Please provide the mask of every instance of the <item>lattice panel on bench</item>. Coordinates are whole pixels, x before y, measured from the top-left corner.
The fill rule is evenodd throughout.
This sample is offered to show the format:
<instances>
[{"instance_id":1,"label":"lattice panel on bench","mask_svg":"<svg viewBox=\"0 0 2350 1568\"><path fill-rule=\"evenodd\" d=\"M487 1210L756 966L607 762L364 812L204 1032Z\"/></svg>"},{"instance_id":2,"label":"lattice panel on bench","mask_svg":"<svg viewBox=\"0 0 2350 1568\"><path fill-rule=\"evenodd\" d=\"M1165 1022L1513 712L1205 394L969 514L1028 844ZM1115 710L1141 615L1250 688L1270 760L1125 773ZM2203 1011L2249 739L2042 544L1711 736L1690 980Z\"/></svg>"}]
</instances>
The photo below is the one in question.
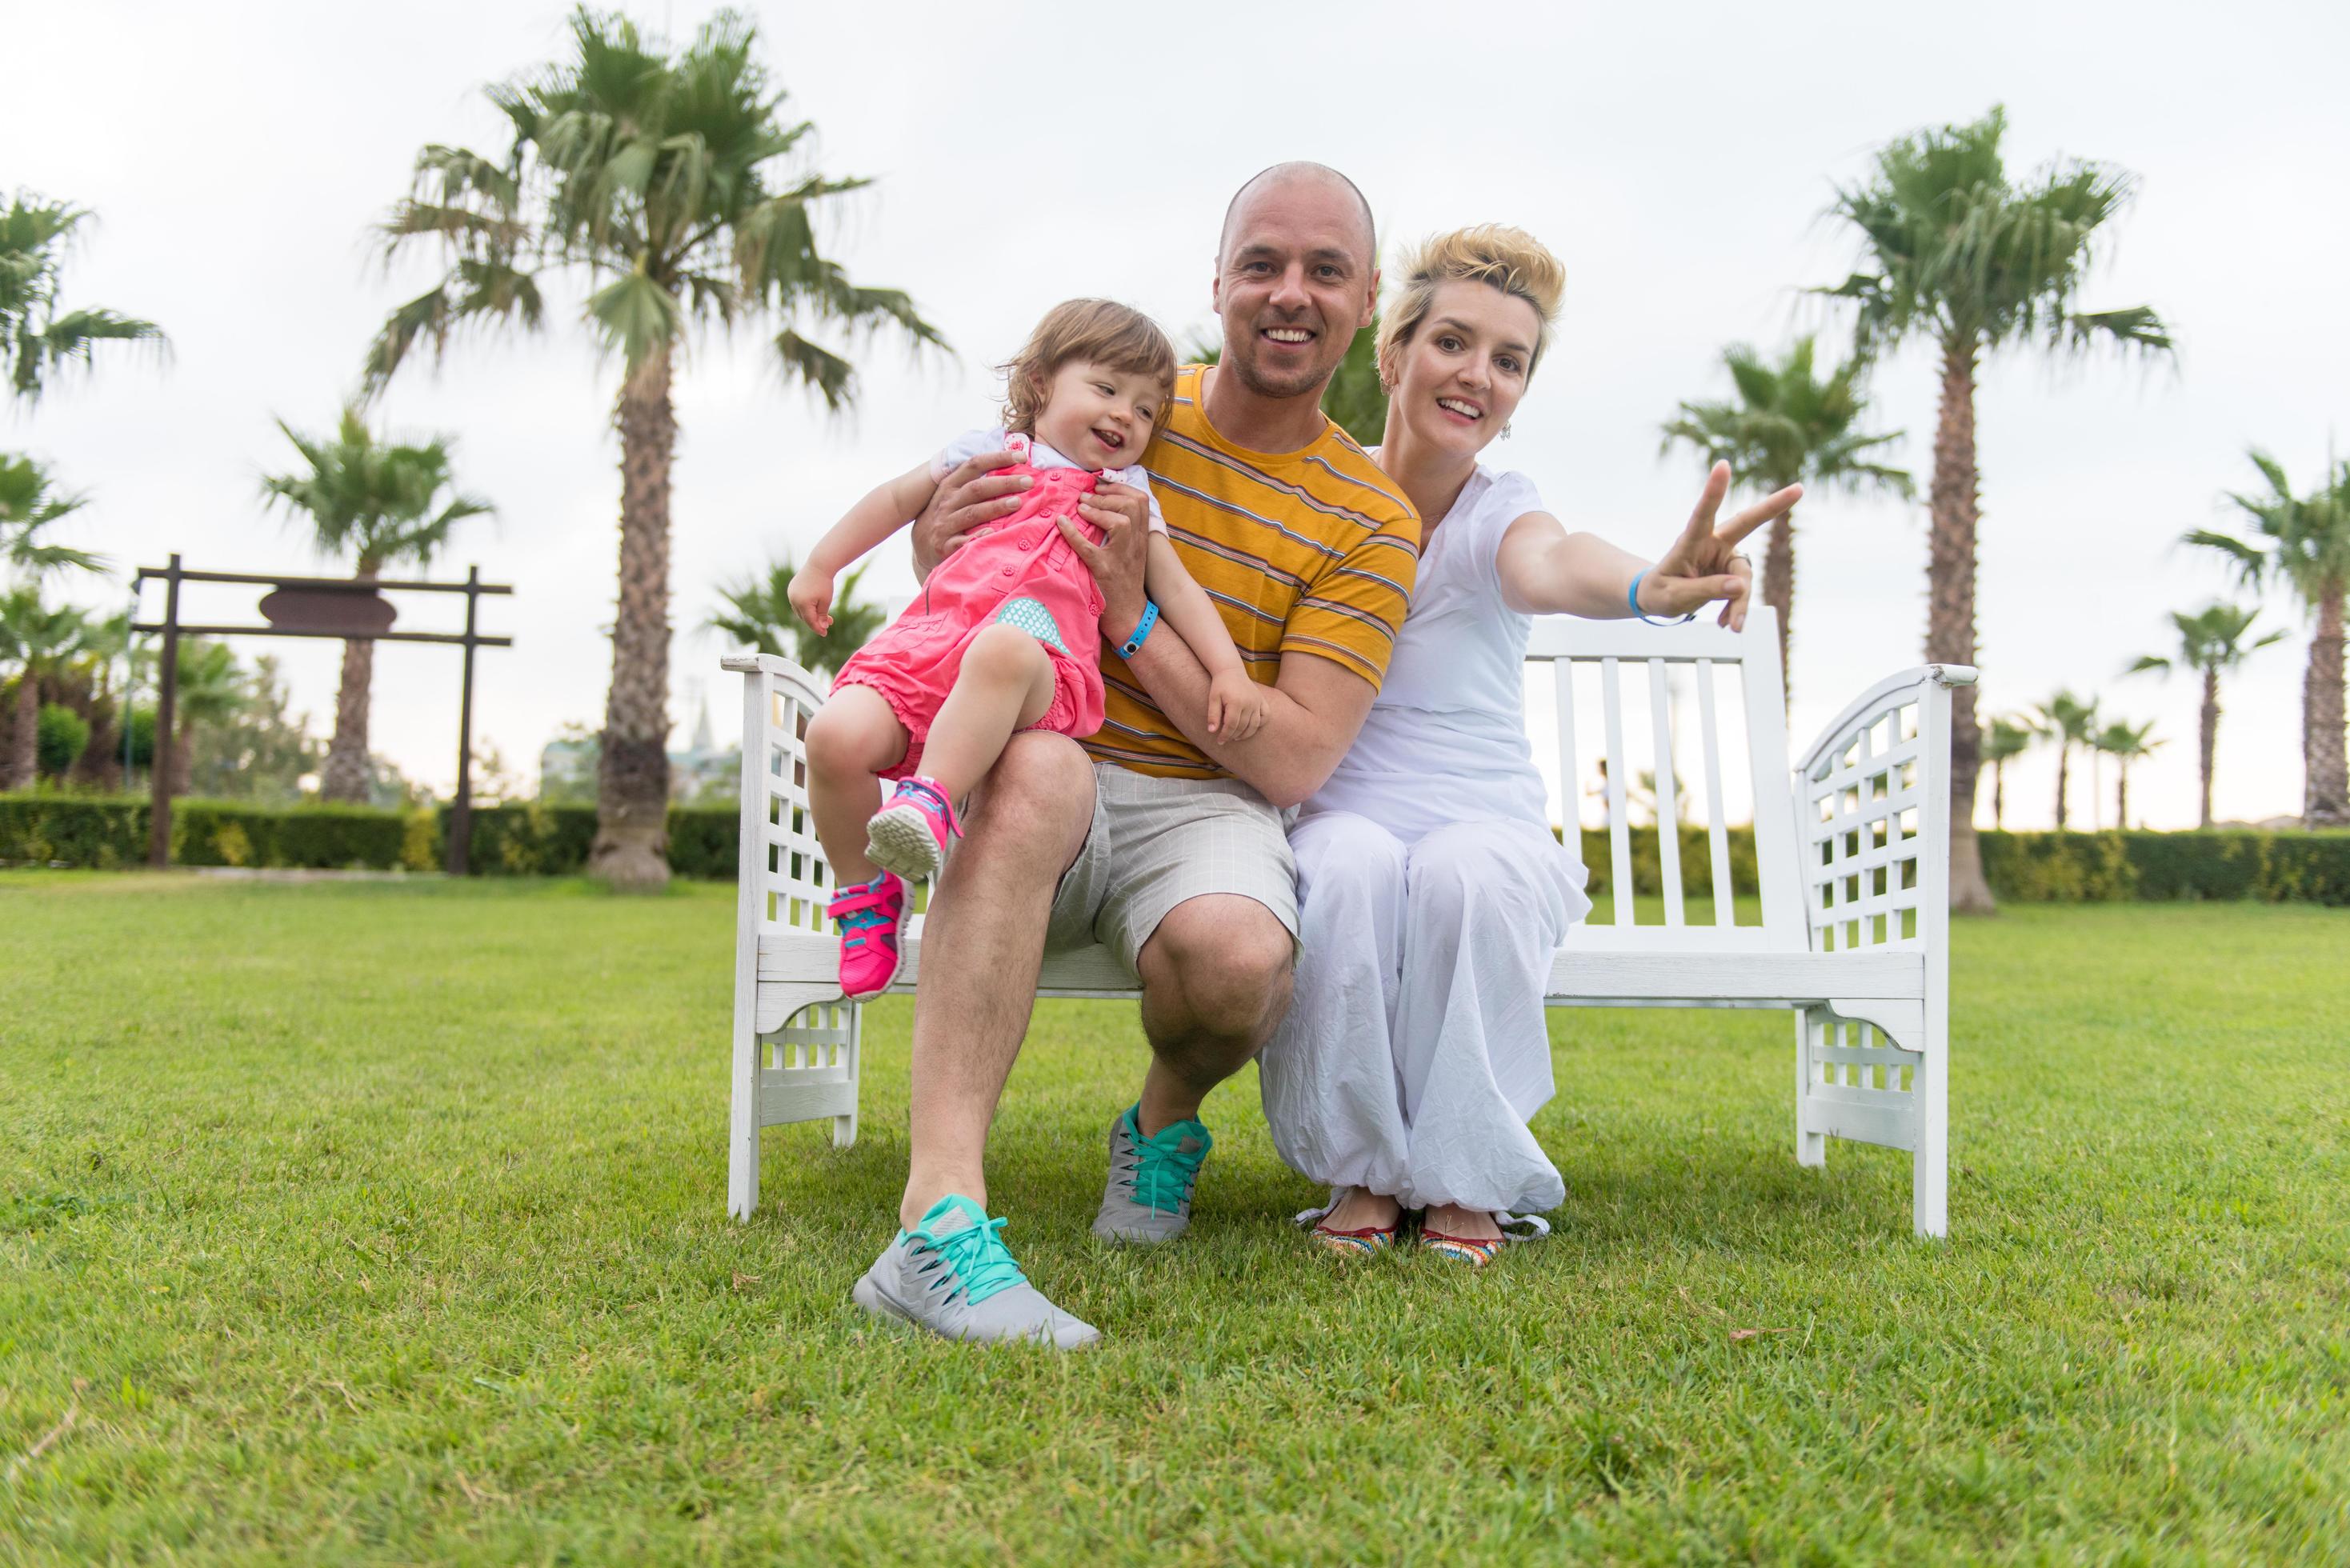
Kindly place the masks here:
<instances>
[{"instance_id":1,"label":"lattice panel on bench","mask_svg":"<svg viewBox=\"0 0 2350 1568\"><path fill-rule=\"evenodd\" d=\"M764 851L763 924L770 928L828 934L830 927L823 911L833 895L834 877L817 840L809 809L804 738L817 701L770 676L768 726L760 742L765 757L762 843ZM786 735L803 743L787 748Z\"/></svg>"},{"instance_id":2,"label":"lattice panel on bench","mask_svg":"<svg viewBox=\"0 0 2350 1568\"><path fill-rule=\"evenodd\" d=\"M1816 950L1841 950L1899 943L1918 939L1924 795L1919 753L1920 702L1914 698L1873 718L1815 766L1806 784L1804 875L1806 905Z\"/></svg>"},{"instance_id":3,"label":"lattice panel on bench","mask_svg":"<svg viewBox=\"0 0 2350 1568\"><path fill-rule=\"evenodd\" d=\"M1802 1012L1806 1069L1801 1103L1804 1130L1897 1147L1916 1148L1918 1133L1917 1076L1923 1059L1918 1054L1898 1047L1877 1026L1836 1018L1825 1008L1808 1008Z\"/></svg>"},{"instance_id":4,"label":"lattice panel on bench","mask_svg":"<svg viewBox=\"0 0 2350 1568\"><path fill-rule=\"evenodd\" d=\"M770 1053L762 1056L762 1068L796 1073L839 1072L854 1082L858 1045L859 1010L850 1003L836 1002L806 1008L776 1031L761 1038Z\"/></svg>"}]
</instances>

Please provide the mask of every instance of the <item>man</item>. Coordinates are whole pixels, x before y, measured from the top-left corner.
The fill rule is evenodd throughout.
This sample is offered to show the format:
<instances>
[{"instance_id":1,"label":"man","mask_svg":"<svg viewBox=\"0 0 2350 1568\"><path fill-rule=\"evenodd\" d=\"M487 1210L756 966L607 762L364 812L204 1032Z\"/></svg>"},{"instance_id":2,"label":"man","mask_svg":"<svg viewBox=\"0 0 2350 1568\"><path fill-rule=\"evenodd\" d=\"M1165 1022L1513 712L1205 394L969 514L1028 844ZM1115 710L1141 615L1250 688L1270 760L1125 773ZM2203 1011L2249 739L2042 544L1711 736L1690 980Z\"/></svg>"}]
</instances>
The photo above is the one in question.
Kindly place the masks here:
<instances>
[{"instance_id":1,"label":"man","mask_svg":"<svg viewBox=\"0 0 2350 1568\"><path fill-rule=\"evenodd\" d=\"M1016 735L979 794L925 926L912 1047L910 1170L897 1238L854 1289L859 1305L951 1337L1084 1346L1099 1336L1027 1282L987 1214L983 1159L988 1126L1024 1033L1043 952L1100 940L1139 978L1150 1062L1137 1103L1110 1127L1110 1170L1095 1232L1128 1243L1170 1241L1188 1226L1193 1187L1211 1140L1196 1114L1208 1091L1253 1058L1287 1007L1297 919L1293 869L1280 814L1317 789L1353 741L1377 691L1414 580L1419 523L1403 494L1320 409L1321 392L1377 302L1376 240L1367 203L1349 180L1319 164L1288 162L1259 173L1233 197L1219 240L1212 299L1224 328L1221 365L1187 368L1144 460L1175 548L1218 604L1250 670L1272 674L1273 701L1264 725L1244 742L1211 738L1205 723L1208 674L1178 637L1159 632L1142 587L1148 509L1139 492L1109 486L1080 510L1104 537L1097 546L1064 522L1102 595L1107 722L1084 748L1056 734ZM949 476L914 532L917 564L926 569L972 528L1014 510L1024 479L989 477L1009 452L976 459Z\"/></svg>"}]
</instances>

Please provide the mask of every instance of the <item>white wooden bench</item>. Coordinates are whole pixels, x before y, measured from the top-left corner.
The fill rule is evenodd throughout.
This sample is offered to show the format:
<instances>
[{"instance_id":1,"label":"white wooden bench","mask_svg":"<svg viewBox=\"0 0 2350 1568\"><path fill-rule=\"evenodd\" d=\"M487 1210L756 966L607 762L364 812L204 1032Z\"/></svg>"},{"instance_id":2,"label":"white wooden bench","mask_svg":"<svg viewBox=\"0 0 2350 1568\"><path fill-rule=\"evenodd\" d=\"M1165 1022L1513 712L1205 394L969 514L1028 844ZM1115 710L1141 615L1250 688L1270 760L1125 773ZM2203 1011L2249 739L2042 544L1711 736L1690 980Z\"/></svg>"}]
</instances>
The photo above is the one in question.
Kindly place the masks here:
<instances>
[{"instance_id":1,"label":"white wooden bench","mask_svg":"<svg viewBox=\"0 0 2350 1568\"><path fill-rule=\"evenodd\" d=\"M1967 666L1924 666L1885 678L1860 694L1789 769L1773 612L1757 606L1742 635L1702 622L1669 628L1555 618L1539 622L1530 652L1529 704L1552 687L1562 788L1570 823L1581 804L1577 724L1600 739L1611 891L1568 936L1553 965L1546 1001L1563 1006L1792 1009L1795 1014L1795 1159L1820 1166L1829 1136L1913 1150L1913 1220L1919 1234L1946 1233L1950 688L1975 680ZM823 913L834 883L807 815L802 736L825 687L798 665L764 654L723 661L744 677L741 846L731 1117L730 1210L746 1220L756 1208L763 1127L830 1117L838 1147L854 1141L858 1101L860 1009L838 999L836 941ZM1654 772L1654 798L1672 822L1701 779L1712 919L1692 924L1682 888L1680 834L1633 823L1626 796L1636 773ZM1134 982L1103 948L1049 957L1038 981L1041 997L1134 997ZM1739 925L1732 900L1726 781L1751 801L1761 919ZM1662 923L1635 922L1632 847L1653 838L1662 879ZM1676 773L1675 744L1692 725L1669 691L1694 685L1703 774L1684 783ZM909 930L897 991L911 992L920 977L919 925ZM1724 714L1743 732L1742 748L1725 740Z\"/></svg>"}]
</instances>

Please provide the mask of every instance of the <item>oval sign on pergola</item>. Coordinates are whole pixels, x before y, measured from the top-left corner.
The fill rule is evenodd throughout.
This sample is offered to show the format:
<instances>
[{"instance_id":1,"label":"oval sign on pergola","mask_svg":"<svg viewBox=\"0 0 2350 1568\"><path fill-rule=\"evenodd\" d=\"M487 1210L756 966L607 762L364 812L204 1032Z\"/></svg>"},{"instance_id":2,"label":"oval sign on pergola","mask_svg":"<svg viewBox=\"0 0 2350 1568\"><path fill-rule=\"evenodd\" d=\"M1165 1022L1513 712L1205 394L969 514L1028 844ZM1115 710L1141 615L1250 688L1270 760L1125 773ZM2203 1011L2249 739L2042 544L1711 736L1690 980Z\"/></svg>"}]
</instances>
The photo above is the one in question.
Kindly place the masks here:
<instances>
[{"instance_id":1,"label":"oval sign on pergola","mask_svg":"<svg viewBox=\"0 0 2350 1568\"><path fill-rule=\"evenodd\" d=\"M286 634L370 639L390 631L397 618L396 607L371 588L348 590L304 587L280 588L262 597L258 611L273 628Z\"/></svg>"},{"instance_id":2,"label":"oval sign on pergola","mask_svg":"<svg viewBox=\"0 0 2350 1568\"><path fill-rule=\"evenodd\" d=\"M484 584L475 566L463 583L322 578L186 570L173 553L166 567L140 567L132 579L134 595L145 578L161 578L167 584L163 617L160 622L132 622L131 631L161 634L149 860L159 867L169 864L172 806L169 789L177 678L178 640L182 636L276 636L463 645L463 658L460 703L458 774L447 849L447 867L452 875L466 875L470 859L470 747L474 649L512 646L511 638L481 635L475 628L480 596L513 594L512 586ZM264 626L188 624L179 619L179 592L183 582L268 586L272 590L259 603ZM464 628L461 634L391 630L398 614L381 590L465 594Z\"/></svg>"}]
</instances>

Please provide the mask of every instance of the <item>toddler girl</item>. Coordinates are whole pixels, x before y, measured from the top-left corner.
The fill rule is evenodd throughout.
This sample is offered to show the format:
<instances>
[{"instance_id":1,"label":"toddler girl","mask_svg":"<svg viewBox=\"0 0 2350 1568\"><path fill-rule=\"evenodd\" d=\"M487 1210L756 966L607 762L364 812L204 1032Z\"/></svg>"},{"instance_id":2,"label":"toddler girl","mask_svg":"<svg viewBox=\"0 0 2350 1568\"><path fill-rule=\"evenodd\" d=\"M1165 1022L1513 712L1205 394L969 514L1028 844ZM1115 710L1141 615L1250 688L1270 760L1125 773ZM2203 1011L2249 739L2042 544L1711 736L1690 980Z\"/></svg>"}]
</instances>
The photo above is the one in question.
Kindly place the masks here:
<instances>
[{"instance_id":1,"label":"toddler girl","mask_svg":"<svg viewBox=\"0 0 2350 1568\"><path fill-rule=\"evenodd\" d=\"M931 573L921 598L845 663L806 735L812 816L840 889L827 910L841 930L841 989L851 1001L880 994L896 975L907 880L935 876L960 826L955 807L989 772L1014 732L1036 728L1083 739L1103 723L1099 591L1055 521L1066 517L1094 545L1103 537L1076 509L1102 483L1150 490L1140 460L1175 381L1176 355L1149 318L1114 302L1083 298L1055 307L1009 367L1004 427L967 432L922 465L875 489L827 534L790 584L793 608L820 633L829 626L835 576L923 512L945 475L977 453L1013 450L1022 461L997 472L1033 479L1013 514L976 529ZM1211 676L1208 719L1212 733L1244 740L1263 723L1266 696L1249 676L1214 605L1179 563L1154 498L1150 502L1146 588L1159 616L1187 643ZM897 781L885 805L881 780Z\"/></svg>"}]
</instances>

